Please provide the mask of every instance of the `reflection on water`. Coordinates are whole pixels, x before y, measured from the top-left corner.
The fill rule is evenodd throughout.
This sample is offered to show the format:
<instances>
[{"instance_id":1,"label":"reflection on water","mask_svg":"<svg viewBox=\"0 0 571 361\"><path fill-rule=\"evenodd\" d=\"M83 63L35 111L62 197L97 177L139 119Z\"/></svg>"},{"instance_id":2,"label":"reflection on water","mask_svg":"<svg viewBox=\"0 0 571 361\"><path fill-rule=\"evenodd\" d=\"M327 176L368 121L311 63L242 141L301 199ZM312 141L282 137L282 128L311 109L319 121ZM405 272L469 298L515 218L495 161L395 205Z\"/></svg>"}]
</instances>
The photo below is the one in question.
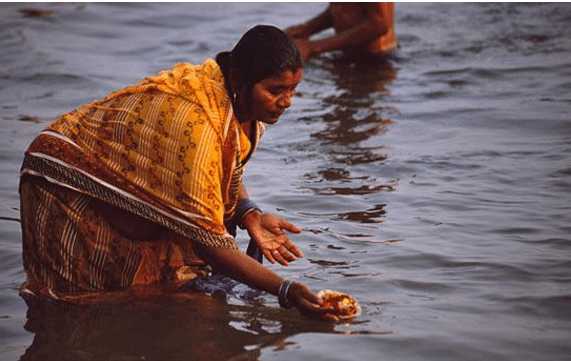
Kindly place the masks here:
<instances>
[{"instance_id":1,"label":"reflection on water","mask_svg":"<svg viewBox=\"0 0 571 361\"><path fill-rule=\"evenodd\" d=\"M362 59L356 62L340 57L329 57L316 62L320 69L325 72L320 75L330 79L335 90L322 98L323 107L331 110L318 118L323 125L322 129L312 132L311 138L319 141L319 146L335 166L304 174L305 181L302 188L307 189L320 196L360 197L359 205L367 208L345 210L334 213L332 219L339 221L345 221L361 223L382 223L387 211L384 203L369 204L363 197L371 196L381 192L390 192L396 190L398 184L396 180L383 181L374 176L376 172L371 172L369 167L379 168L388 158L389 154L384 144L382 137L394 123L389 117L395 109L387 107L382 98L390 95L390 86L397 77L398 70L393 59ZM352 234L348 237L354 238L367 238L370 234Z\"/></svg>"},{"instance_id":2,"label":"reflection on water","mask_svg":"<svg viewBox=\"0 0 571 361\"><path fill-rule=\"evenodd\" d=\"M28 310L25 329L34 334L34 340L21 357L21 361L71 360L257 360L262 348L285 348L284 340L291 335L307 332L334 332L334 324L306 319L297 315L292 318L292 312L264 306L254 308L250 306L228 305L222 297L211 297L201 293L179 293L134 300L124 299L119 301L86 305L72 305L27 298Z\"/></svg>"},{"instance_id":3,"label":"reflection on water","mask_svg":"<svg viewBox=\"0 0 571 361\"><path fill-rule=\"evenodd\" d=\"M384 109L378 105L378 99L384 95L389 94L388 87L392 81L396 79L397 70L390 60L383 60L360 62L350 62L343 58L334 58L323 63L323 69L327 70L337 89L335 94L323 98L324 106L332 108L332 112L325 114L322 119L326 126L324 130L313 133L312 137L321 141L323 145L331 148L332 152L339 151L334 161L352 164L384 160L387 155L380 153L382 147L367 148L360 144L379 134L386 132L387 126L393 123L390 119L382 116ZM346 159L341 159L347 152L350 152ZM361 154L369 154L365 157Z\"/></svg>"},{"instance_id":4,"label":"reflection on water","mask_svg":"<svg viewBox=\"0 0 571 361\"><path fill-rule=\"evenodd\" d=\"M360 212L350 212L339 214L339 219L343 220L347 220L356 222L367 223L382 223L382 219L384 218L386 213L385 208L386 204L379 204L370 209Z\"/></svg>"},{"instance_id":5,"label":"reflection on water","mask_svg":"<svg viewBox=\"0 0 571 361\"><path fill-rule=\"evenodd\" d=\"M305 187L305 188L313 190L316 194L321 195L362 195L374 193L381 191L391 191L395 189L395 186L390 184L382 184L380 185L363 185L352 188L353 187L329 187L324 189L313 187Z\"/></svg>"},{"instance_id":6,"label":"reflection on water","mask_svg":"<svg viewBox=\"0 0 571 361\"><path fill-rule=\"evenodd\" d=\"M324 4L274 3L80 4L0 4L0 159L0 360L33 359L158 360L204 358L295 360L569 360L571 319L569 311L570 257L571 131L569 113L571 82L571 5L563 3L521 4L397 4L396 23L400 46L396 61L355 65L328 55L310 61L292 108L279 123L269 129L248 170L250 195L265 209L276 210L306 231L294 237L308 257L276 271L287 278L303 280L313 289L336 288L354 294L363 305L363 315L348 327L337 325L334 331L299 316L296 312L277 309L275 298L264 294L212 299L150 301L138 306L119 305L52 315L30 309L32 335L23 330L26 306L17 295L17 285L23 281L17 195L18 171L26 145L56 115L179 62L198 62L233 45L242 31L261 21L285 27L323 11ZM53 12L46 16L18 11L30 7ZM377 336L385 330L395 331L389 336Z\"/></svg>"}]
</instances>

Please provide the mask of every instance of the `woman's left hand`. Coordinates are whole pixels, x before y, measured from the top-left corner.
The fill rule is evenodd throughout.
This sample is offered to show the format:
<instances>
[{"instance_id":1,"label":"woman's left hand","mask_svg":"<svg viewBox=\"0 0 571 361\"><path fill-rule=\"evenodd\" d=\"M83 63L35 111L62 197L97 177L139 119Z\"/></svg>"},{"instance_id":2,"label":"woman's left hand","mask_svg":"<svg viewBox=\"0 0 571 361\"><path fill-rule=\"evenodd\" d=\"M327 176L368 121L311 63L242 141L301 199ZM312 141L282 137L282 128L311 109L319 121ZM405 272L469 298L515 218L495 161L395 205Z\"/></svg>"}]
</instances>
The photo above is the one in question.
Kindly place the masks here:
<instances>
[{"instance_id":1,"label":"woman's left hand","mask_svg":"<svg viewBox=\"0 0 571 361\"><path fill-rule=\"evenodd\" d=\"M246 215L242 223L247 230L249 234L255 241L267 260L272 264L277 262L285 266L290 262L303 257L303 253L289 238L286 231L299 234L302 230L280 217L270 213L252 212Z\"/></svg>"}]
</instances>

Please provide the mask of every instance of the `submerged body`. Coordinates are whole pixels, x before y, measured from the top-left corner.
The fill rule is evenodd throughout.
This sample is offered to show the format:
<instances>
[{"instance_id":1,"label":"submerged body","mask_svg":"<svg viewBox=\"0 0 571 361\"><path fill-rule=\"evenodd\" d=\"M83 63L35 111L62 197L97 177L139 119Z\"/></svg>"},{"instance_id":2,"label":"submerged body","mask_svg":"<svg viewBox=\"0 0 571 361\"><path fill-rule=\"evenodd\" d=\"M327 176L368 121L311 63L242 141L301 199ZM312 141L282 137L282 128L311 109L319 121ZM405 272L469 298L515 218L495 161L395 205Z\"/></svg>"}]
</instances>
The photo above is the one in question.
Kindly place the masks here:
<instances>
[{"instance_id":1,"label":"submerged body","mask_svg":"<svg viewBox=\"0 0 571 361\"><path fill-rule=\"evenodd\" d=\"M362 4L346 3L331 3L329 9L335 31L338 34L348 31L359 24L366 22L373 16L377 24L377 28L381 29L380 34L376 36L373 40L362 45L356 45L353 51L358 52L366 52L371 55L383 56L389 54L395 50L397 46L397 40L395 32L394 15L394 3L381 3L371 4L369 9Z\"/></svg>"},{"instance_id":2,"label":"submerged body","mask_svg":"<svg viewBox=\"0 0 571 361\"><path fill-rule=\"evenodd\" d=\"M331 3L324 12L302 24L290 27L286 31L299 48L303 58L307 60L322 53L340 50L350 57L383 57L392 53L397 48L397 40L394 28L394 3ZM310 39L313 35L333 27L335 35L316 39Z\"/></svg>"}]
</instances>

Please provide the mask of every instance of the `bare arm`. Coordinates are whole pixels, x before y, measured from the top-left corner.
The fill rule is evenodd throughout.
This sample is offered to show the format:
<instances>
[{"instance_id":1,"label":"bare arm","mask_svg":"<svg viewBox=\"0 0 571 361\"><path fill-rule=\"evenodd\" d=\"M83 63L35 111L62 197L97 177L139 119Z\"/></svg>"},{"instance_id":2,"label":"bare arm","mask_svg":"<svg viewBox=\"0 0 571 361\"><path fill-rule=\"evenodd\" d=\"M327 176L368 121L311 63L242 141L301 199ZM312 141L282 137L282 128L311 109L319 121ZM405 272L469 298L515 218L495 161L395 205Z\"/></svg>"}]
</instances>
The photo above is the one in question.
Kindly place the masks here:
<instances>
[{"instance_id":1,"label":"bare arm","mask_svg":"<svg viewBox=\"0 0 571 361\"><path fill-rule=\"evenodd\" d=\"M246 189L242 183L239 186L239 199L242 199L249 198L249 195Z\"/></svg>"},{"instance_id":2,"label":"bare arm","mask_svg":"<svg viewBox=\"0 0 571 361\"><path fill-rule=\"evenodd\" d=\"M295 39L296 44L300 50L304 59L308 59L313 56L326 52L336 50L340 50L364 45L387 32L388 28L384 21L384 17L380 8L377 4L365 4L366 16L365 20L348 29L337 33L330 37L312 41L305 39Z\"/></svg>"},{"instance_id":3,"label":"bare arm","mask_svg":"<svg viewBox=\"0 0 571 361\"><path fill-rule=\"evenodd\" d=\"M206 247L201 247L199 252L214 269L252 287L266 291L274 295L278 295L279 289L283 279L273 272L238 250L234 250L222 248ZM326 313L333 310L320 307L322 302L317 295L311 292L308 287L300 283L295 282L291 287L287 297L290 302L303 313L313 316L327 318Z\"/></svg>"},{"instance_id":4,"label":"bare arm","mask_svg":"<svg viewBox=\"0 0 571 361\"><path fill-rule=\"evenodd\" d=\"M320 32L333 26L330 12L328 7L322 13L304 23L297 25L289 27L285 30L288 35L292 38L308 38L312 35L319 32Z\"/></svg>"},{"instance_id":5,"label":"bare arm","mask_svg":"<svg viewBox=\"0 0 571 361\"><path fill-rule=\"evenodd\" d=\"M279 276L239 250L233 250L224 248L208 247L201 247L200 252L211 266L217 271L255 288L277 295L280 284L283 280Z\"/></svg>"}]
</instances>

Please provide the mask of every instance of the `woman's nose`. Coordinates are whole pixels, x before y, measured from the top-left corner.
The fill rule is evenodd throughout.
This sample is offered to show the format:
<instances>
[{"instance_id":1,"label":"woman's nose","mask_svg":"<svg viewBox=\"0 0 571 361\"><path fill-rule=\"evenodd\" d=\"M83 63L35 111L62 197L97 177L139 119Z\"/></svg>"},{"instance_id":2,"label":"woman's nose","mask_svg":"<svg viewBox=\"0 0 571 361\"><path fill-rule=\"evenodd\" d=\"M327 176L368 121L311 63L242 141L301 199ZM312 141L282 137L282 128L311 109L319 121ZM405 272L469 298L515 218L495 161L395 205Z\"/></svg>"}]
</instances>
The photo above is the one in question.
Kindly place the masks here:
<instances>
[{"instance_id":1,"label":"woman's nose","mask_svg":"<svg viewBox=\"0 0 571 361\"><path fill-rule=\"evenodd\" d=\"M292 103L293 92L287 92L287 93L281 96L278 100L278 106L285 109L290 107Z\"/></svg>"}]
</instances>

